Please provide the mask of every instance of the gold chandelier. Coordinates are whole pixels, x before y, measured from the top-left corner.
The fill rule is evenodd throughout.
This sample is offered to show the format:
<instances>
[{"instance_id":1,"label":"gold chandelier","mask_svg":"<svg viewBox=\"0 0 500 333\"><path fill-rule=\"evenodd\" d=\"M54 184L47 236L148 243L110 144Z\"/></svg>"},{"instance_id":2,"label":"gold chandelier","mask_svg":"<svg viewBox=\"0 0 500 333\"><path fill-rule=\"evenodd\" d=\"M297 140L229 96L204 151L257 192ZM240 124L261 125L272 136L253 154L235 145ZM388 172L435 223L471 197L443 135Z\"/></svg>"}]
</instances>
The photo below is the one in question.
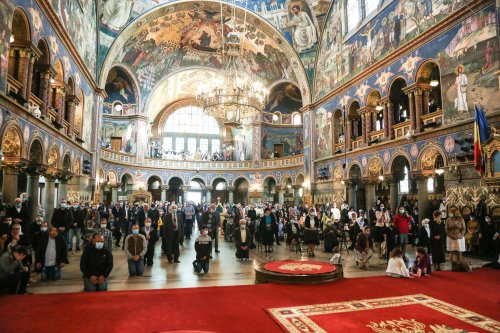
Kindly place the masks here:
<instances>
[{"instance_id":1,"label":"gold chandelier","mask_svg":"<svg viewBox=\"0 0 500 333\"><path fill-rule=\"evenodd\" d=\"M222 78L217 80L213 80L210 84L201 88L196 97L198 105L207 113L217 119L222 119L225 125L239 125L242 119L252 117L253 120L256 115L262 112L268 100L268 91L258 76L245 70L240 58L241 50L239 33L233 31L228 33L226 40L226 47L222 46L223 54L223 58L227 59L222 71Z\"/></svg>"}]
</instances>

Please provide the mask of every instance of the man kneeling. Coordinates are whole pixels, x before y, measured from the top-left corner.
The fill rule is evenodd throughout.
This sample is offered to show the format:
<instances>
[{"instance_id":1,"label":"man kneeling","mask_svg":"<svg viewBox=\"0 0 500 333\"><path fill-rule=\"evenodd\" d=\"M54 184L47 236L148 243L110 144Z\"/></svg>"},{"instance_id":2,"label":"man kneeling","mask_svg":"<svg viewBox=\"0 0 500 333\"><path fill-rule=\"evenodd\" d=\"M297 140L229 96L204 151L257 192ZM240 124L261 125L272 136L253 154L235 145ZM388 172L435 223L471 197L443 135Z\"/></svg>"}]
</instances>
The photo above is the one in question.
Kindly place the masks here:
<instances>
[{"instance_id":1,"label":"man kneeling","mask_svg":"<svg viewBox=\"0 0 500 333\"><path fill-rule=\"evenodd\" d=\"M104 248L104 237L96 233L93 237L94 246L89 245L82 255L80 265L81 272L83 273L84 287L84 292L99 291L107 291L107 279L113 267L113 258L112 254L108 249Z\"/></svg>"},{"instance_id":2,"label":"man kneeling","mask_svg":"<svg viewBox=\"0 0 500 333\"><path fill-rule=\"evenodd\" d=\"M196 260L193 263L194 270L198 273L201 273L202 269L206 273L208 273L209 267L209 262L210 256L212 249L212 240L210 236L208 236L208 228L205 224L201 229L201 233L195 241Z\"/></svg>"},{"instance_id":3,"label":"man kneeling","mask_svg":"<svg viewBox=\"0 0 500 333\"><path fill-rule=\"evenodd\" d=\"M246 225L247 221L244 219L239 220L239 228L234 230L234 239L236 247L236 257L238 261L242 260L247 261L249 260L249 247L251 244L252 237L250 231L246 229Z\"/></svg>"}]
</instances>

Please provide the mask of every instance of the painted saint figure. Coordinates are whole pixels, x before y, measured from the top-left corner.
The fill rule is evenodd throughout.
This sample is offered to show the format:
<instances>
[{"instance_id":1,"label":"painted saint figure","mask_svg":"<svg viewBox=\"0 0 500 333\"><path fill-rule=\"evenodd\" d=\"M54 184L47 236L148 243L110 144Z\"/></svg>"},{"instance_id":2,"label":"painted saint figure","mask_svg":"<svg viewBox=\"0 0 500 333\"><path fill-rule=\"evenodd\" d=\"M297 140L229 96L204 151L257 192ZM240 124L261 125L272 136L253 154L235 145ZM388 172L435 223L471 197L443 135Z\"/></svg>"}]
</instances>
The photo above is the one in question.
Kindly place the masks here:
<instances>
[{"instance_id":1,"label":"painted saint figure","mask_svg":"<svg viewBox=\"0 0 500 333\"><path fill-rule=\"evenodd\" d=\"M294 42L298 52L302 52L311 48L317 43L317 35L315 27L311 19L307 13L304 13L298 5L292 6L293 16L289 25L295 27L294 36Z\"/></svg>"},{"instance_id":2,"label":"painted saint figure","mask_svg":"<svg viewBox=\"0 0 500 333\"><path fill-rule=\"evenodd\" d=\"M464 67L461 65L457 67L457 74L454 86L457 90L457 97L455 100L455 105L458 111L468 113L467 98L468 78L463 72Z\"/></svg>"},{"instance_id":3,"label":"painted saint figure","mask_svg":"<svg viewBox=\"0 0 500 333\"><path fill-rule=\"evenodd\" d=\"M105 0L102 5L102 23L112 30L119 31L127 22L129 18L132 5L133 7L134 1L132 0Z\"/></svg>"}]
</instances>

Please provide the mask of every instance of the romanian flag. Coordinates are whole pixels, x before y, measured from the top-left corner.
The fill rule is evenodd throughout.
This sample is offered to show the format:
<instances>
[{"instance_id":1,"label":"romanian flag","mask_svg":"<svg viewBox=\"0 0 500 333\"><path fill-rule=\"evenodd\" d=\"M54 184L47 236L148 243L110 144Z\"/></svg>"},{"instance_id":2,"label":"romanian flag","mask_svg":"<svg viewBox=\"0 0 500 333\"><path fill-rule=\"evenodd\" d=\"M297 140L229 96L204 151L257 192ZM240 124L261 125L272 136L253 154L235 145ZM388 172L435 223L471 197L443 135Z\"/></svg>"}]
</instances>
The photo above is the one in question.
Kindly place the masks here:
<instances>
[{"instance_id":1,"label":"romanian flag","mask_svg":"<svg viewBox=\"0 0 500 333\"><path fill-rule=\"evenodd\" d=\"M482 178L485 168L485 160L483 154L482 148L482 144L489 138L490 134L488 122L485 115L484 110L475 105L475 111L474 134L474 164L475 168L479 173Z\"/></svg>"}]
</instances>

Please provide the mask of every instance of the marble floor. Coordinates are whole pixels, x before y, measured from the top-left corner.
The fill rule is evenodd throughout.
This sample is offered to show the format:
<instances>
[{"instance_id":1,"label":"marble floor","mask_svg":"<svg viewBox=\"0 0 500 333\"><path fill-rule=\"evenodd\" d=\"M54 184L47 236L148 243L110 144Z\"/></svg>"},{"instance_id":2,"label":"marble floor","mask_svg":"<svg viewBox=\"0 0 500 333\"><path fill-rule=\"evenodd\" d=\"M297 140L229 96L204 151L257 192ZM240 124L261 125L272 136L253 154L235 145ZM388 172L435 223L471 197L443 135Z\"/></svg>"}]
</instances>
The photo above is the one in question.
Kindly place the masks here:
<instances>
[{"instance_id":1,"label":"marble floor","mask_svg":"<svg viewBox=\"0 0 500 333\"><path fill-rule=\"evenodd\" d=\"M307 260L309 258L288 249L283 241L279 247L275 245L272 253L267 254L252 250L250 254L251 262L237 262L235 256L234 243L224 241L222 235L219 244L220 254L214 253L208 274L198 274L193 271L192 262L195 258L194 239L185 241L181 248L180 263L168 263L165 256L161 256L161 242L157 242L154 265L146 268L143 277L129 277L126 257L124 251L117 247L113 248L114 265L108 284L108 290L133 290L200 287L217 286L246 285L255 284L255 275L252 262L262 263L274 260L301 259ZM53 282L42 282L37 275L33 274L28 291L34 293L58 293L79 292L83 291L82 276L79 267L81 254L70 253L69 258L70 264L63 267L61 280ZM342 251L344 274L345 278L367 277L385 275L386 261L374 256L371 261L370 270L357 269L351 250L348 255L346 250ZM320 245L313 260L328 261L333 254L323 252ZM408 245L407 252L411 264L415 256L415 249ZM474 267L481 266L487 262L471 258ZM444 269L450 269L451 263L444 264Z\"/></svg>"}]
</instances>

